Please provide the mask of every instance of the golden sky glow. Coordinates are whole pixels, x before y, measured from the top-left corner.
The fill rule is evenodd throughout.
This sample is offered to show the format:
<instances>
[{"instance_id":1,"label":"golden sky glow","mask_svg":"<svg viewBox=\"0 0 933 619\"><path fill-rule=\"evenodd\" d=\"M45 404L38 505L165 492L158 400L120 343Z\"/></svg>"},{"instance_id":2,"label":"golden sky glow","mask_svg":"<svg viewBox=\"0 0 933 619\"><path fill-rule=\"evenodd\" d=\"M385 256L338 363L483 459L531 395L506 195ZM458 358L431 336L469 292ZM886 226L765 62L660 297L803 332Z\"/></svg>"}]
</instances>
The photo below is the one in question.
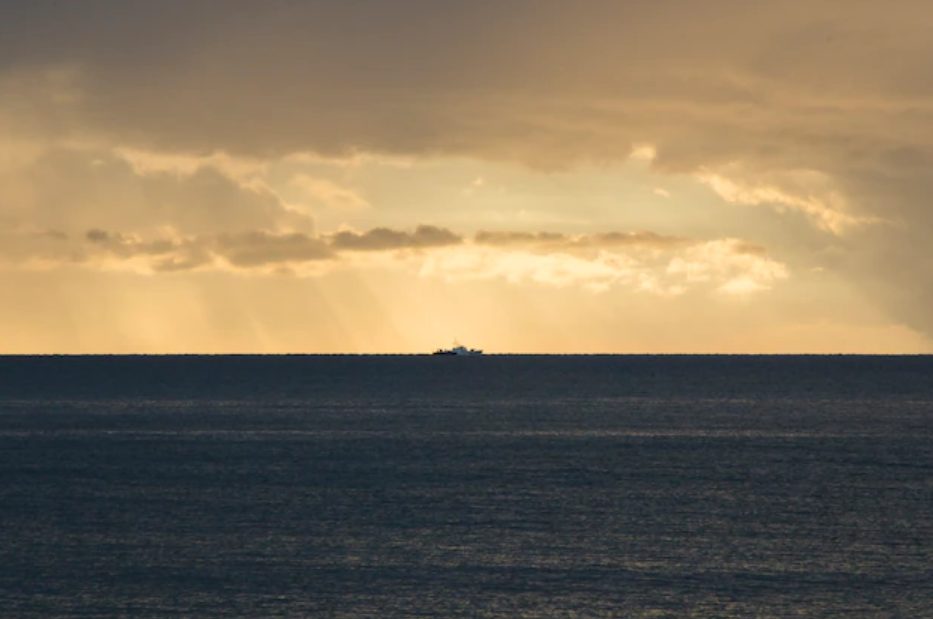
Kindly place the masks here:
<instances>
[{"instance_id":1,"label":"golden sky glow","mask_svg":"<svg viewBox=\"0 0 933 619\"><path fill-rule=\"evenodd\" d=\"M933 352L933 212L933 82L930 77L932 10L926 2L596 2L151 2L40 2L10 3L0 25L0 352L423 352L458 339L497 352Z\"/></svg>"}]
</instances>

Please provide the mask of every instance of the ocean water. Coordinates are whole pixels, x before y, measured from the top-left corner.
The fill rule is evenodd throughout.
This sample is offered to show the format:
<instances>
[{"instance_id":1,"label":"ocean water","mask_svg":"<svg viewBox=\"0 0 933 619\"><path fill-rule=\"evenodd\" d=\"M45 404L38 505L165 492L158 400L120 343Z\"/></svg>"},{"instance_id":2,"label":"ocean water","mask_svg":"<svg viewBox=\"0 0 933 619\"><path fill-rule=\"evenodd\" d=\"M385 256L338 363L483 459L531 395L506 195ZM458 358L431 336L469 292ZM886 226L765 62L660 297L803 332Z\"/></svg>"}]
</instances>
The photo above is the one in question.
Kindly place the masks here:
<instances>
[{"instance_id":1,"label":"ocean water","mask_svg":"<svg viewBox=\"0 0 933 619\"><path fill-rule=\"evenodd\" d=\"M0 617L224 616L273 617L933 617L933 357L548 356L406 357L0 357Z\"/></svg>"}]
</instances>

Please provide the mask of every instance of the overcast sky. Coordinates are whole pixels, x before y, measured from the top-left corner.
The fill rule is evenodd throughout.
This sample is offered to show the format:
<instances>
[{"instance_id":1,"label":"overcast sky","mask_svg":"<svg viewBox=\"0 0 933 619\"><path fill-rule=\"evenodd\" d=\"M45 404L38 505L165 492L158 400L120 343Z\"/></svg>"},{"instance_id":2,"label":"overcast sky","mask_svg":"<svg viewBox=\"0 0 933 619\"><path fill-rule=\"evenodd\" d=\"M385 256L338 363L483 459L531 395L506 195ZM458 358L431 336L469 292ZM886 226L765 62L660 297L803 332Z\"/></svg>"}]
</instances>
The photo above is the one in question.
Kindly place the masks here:
<instances>
[{"instance_id":1,"label":"overcast sky","mask_svg":"<svg viewBox=\"0 0 933 619\"><path fill-rule=\"evenodd\" d=\"M497 352L933 352L933 7L925 1L560 1L93 1L0 0L0 352L420 352L459 340Z\"/></svg>"}]
</instances>

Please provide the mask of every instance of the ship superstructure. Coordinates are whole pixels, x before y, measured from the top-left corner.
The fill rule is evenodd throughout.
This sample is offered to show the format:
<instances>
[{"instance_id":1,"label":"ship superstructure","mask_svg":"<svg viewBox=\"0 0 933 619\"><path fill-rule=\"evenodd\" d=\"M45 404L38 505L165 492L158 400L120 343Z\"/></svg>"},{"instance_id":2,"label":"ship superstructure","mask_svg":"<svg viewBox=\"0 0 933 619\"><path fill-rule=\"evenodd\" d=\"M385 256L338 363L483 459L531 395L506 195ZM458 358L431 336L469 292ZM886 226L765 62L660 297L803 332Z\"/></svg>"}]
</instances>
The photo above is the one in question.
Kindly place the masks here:
<instances>
[{"instance_id":1,"label":"ship superstructure","mask_svg":"<svg viewBox=\"0 0 933 619\"><path fill-rule=\"evenodd\" d=\"M475 356L482 355L483 351L480 349L468 348L458 344L448 349L439 349L433 352L433 355L462 356Z\"/></svg>"}]
</instances>

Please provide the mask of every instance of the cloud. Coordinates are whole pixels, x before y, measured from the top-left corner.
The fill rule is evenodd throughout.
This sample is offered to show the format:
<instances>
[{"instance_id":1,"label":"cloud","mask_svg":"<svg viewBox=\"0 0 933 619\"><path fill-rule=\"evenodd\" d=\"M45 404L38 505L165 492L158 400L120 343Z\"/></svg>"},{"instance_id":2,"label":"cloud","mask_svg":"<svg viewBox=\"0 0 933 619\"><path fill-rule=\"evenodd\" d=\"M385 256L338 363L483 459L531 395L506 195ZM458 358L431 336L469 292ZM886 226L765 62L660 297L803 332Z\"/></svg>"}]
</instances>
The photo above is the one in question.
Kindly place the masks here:
<instances>
[{"instance_id":1,"label":"cloud","mask_svg":"<svg viewBox=\"0 0 933 619\"><path fill-rule=\"evenodd\" d=\"M619 287L662 296L679 296L691 290L702 289L731 296L745 295L770 289L775 283L788 277L789 271L784 264L768 256L764 248L736 239L720 239L708 241L688 240L643 233L632 236L622 233L610 233L588 237L572 237L542 233L480 233L475 244L438 250L425 258L420 268L421 275L456 280L501 279L514 284L528 283L557 287L575 286L597 292ZM582 246L596 250L583 253L576 251ZM611 242L601 246L594 241L606 240ZM645 252L644 242L654 251Z\"/></svg>"},{"instance_id":2,"label":"cloud","mask_svg":"<svg viewBox=\"0 0 933 619\"><path fill-rule=\"evenodd\" d=\"M204 268L221 269L231 267L235 269L260 269L272 266L292 265L327 260L335 258L333 251L320 239L301 233L278 233L262 230L214 235L203 235L170 240L166 239L145 240L133 235L96 229L86 231L85 239L99 255L109 259L121 259L127 267L157 272L174 272ZM105 260L106 265L115 266L111 260Z\"/></svg>"},{"instance_id":3,"label":"cloud","mask_svg":"<svg viewBox=\"0 0 933 619\"><path fill-rule=\"evenodd\" d=\"M333 253L327 245L320 240L301 233L275 234L263 231L255 231L234 235L222 235L215 240L215 251L231 264L238 267L255 267L279 263L304 262L329 259L333 257Z\"/></svg>"},{"instance_id":4,"label":"cloud","mask_svg":"<svg viewBox=\"0 0 933 619\"><path fill-rule=\"evenodd\" d=\"M177 250L180 246L177 242L169 240L163 240L145 241L133 236L109 232L105 230L95 228L87 231L85 237L89 242L103 248L116 255L126 257L145 255L159 256L171 253Z\"/></svg>"},{"instance_id":5,"label":"cloud","mask_svg":"<svg viewBox=\"0 0 933 619\"><path fill-rule=\"evenodd\" d=\"M188 247L183 250L173 255L151 261L150 268L157 273L171 273L189 271L210 266L213 261L213 256L202 248L196 247Z\"/></svg>"},{"instance_id":6,"label":"cloud","mask_svg":"<svg viewBox=\"0 0 933 619\"><path fill-rule=\"evenodd\" d=\"M161 272L216 268L221 261L236 267L256 267L267 263L321 259L331 255L323 242L311 236L312 219L289 208L276 194L249 178L236 163L226 158L211 157L211 164L161 160L141 153L127 153L95 145L63 145L33 140L25 150L28 156L15 157L15 151L0 168L0 216L5 222L4 247L0 248L0 256L8 263L44 268L67 264Z\"/></svg>"},{"instance_id":7,"label":"cloud","mask_svg":"<svg viewBox=\"0 0 933 619\"><path fill-rule=\"evenodd\" d=\"M475 243L486 245L536 245L541 244L564 243L568 240L568 236L562 233L546 232L504 231L478 231L474 238Z\"/></svg>"},{"instance_id":8,"label":"cloud","mask_svg":"<svg viewBox=\"0 0 933 619\"><path fill-rule=\"evenodd\" d=\"M211 234L273 228L291 228L309 231L314 227L310 217L291 211L272 191L243 185L213 167L197 167L186 173L150 169L141 171L114 150L96 147L69 147L39 144L34 148L30 160L0 168L0 208L11 218L21 223L75 233L92 228L131 230L142 233L171 229L181 234Z\"/></svg>"},{"instance_id":9,"label":"cloud","mask_svg":"<svg viewBox=\"0 0 933 619\"><path fill-rule=\"evenodd\" d=\"M666 274L680 279L686 283L701 283L714 282L717 291L731 295L742 295L770 289L774 283L788 277L788 269L784 264L768 257L764 249L737 239L720 239L695 244L672 258L666 268Z\"/></svg>"},{"instance_id":10,"label":"cloud","mask_svg":"<svg viewBox=\"0 0 933 619\"><path fill-rule=\"evenodd\" d=\"M335 233L328 237L331 246L338 250L357 251L378 251L402 249L419 249L458 244L462 242L463 238L447 229L428 225L418 225L413 232L409 232L381 227L372 229L362 233L346 230Z\"/></svg>"},{"instance_id":11,"label":"cloud","mask_svg":"<svg viewBox=\"0 0 933 619\"><path fill-rule=\"evenodd\" d=\"M856 227L878 222L878 218L853 215L846 199L826 174L810 170L787 170L762 176L744 173L732 165L721 168L718 173L699 172L696 176L729 203L752 205L770 204L781 210L786 209L800 212L809 218L820 228L834 234L841 235Z\"/></svg>"},{"instance_id":12,"label":"cloud","mask_svg":"<svg viewBox=\"0 0 933 619\"><path fill-rule=\"evenodd\" d=\"M156 233L121 232L95 227L73 237L57 231L13 230L0 238L5 241L0 249L0 256L10 262L22 264L40 263L45 267L81 263L90 267L125 268L150 272L172 272L202 268L246 270L280 266L292 266L325 261L338 262L343 252L392 252L405 249L429 250L462 243L462 237L446 229L428 225L419 225L412 232L378 227L364 232L343 231L319 236L298 232L288 232L260 229L232 233L181 235L176 232Z\"/></svg>"},{"instance_id":13,"label":"cloud","mask_svg":"<svg viewBox=\"0 0 933 619\"><path fill-rule=\"evenodd\" d=\"M435 253L427 258L420 270L421 275L428 277L440 277L450 280L501 279L513 284L529 283L557 287L579 286L593 290L603 290L620 281L630 281L635 275L634 265L629 258L605 254L593 259L587 259L567 254L554 253L542 254L520 250L504 251L486 248L465 247L459 250Z\"/></svg>"},{"instance_id":14,"label":"cloud","mask_svg":"<svg viewBox=\"0 0 933 619\"><path fill-rule=\"evenodd\" d=\"M259 230L231 233L165 237L148 237L134 233L126 233L93 228L76 237L26 231L10 232L0 235L0 260L8 264L49 269L78 264L90 269L125 270L144 272L175 272L199 269L226 270L251 270L335 260L337 256L324 240L307 234Z\"/></svg>"},{"instance_id":15,"label":"cloud","mask_svg":"<svg viewBox=\"0 0 933 619\"><path fill-rule=\"evenodd\" d=\"M481 245L504 246L518 246L553 251L558 249L567 251L572 250L624 247L656 249L682 245L691 242L685 238L661 235L650 231L615 231L593 234L568 234L552 232L496 231L478 231L474 237L474 242Z\"/></svg>"},{"instance_id":16,"label":"cloud","mask_svg":"<svg viewBox=\"0 0 933 619\"><path fill-rule=\"evenodd\" d=\"M927 241L933 234L929 197L933 191L933 109L929 62L933 49L928 30L930 7L925 0L904 0L895 6L863 1L797 0L768 4L730 0L649 2L525 0L503 3L451 2L273 2L181 0L129 4L104 0L76 3L35 0L7 9L0 24L0 128L8 142L50 139L187 155L222 151L265 161L301 152L346 157L362 152L405 157L446 156L515 162L547 170L638 157L656 173L696 176L728 202L776 210L791 227L801 218L826 234L825 249L835 252L831 267L902 319L933 334L930 304L933 276ZM273 195L205 169L190 175L142 174L104 153L97 166L59 151L0 179L0 204L32 204L16 221L73 234L96 225L127 231L142 222L151 231L168 225L186 234L237 233L256 229L313 231ZM317 187L331 202L353 204L353 197ZM36 158L24 147L9 157L0 144L1 160ZM378 240L346 237L361 248Z\"/></svg>"},{"instance_id":17,"label":"cloud","mask_svg":"<svg viewBox=\"0 0 933 619\"><path fill-rule=\"evenodd\" d=\"M788 163L821 171L820 159L829 154L856 156L860 146L873 143L895 154L921 136L902 133L925 115L920 84L930 43L923 27L928 8L921 2L900 2L896 11L863 3L840 12L836 3L792 1L777 7L754 7L731 0L714 0L702 8L684 1L632 5L590 0L577 9L558 2L511 1L507 6L457 2L402 1L389 8L373 3L275 3L266 7L242 0L226 1L220 21L215 3L165 0L156 7L96 1L80 9L38 1L4 19L0 70L9 75L51 74L33 100L56 100L61 124L108 134L120 142L180 151L225 150L262 156L300 151L347 153L359 150L418 154L442 152L558 165L569 160L627 158L635 145L651 144L660 166L688 168L752 156L760 163ZM43 33L43 46L23 33Z\"/></svg>"},{"instance_id":18,"label":"cloud","mask_svg":"<svg viewBox=\"0 0 933 619\"><path fill-rule=\"evenodd\" d=\"M339 185L330 180L319 178L314 178L305 174L301 174L292 179L291 183L307 192L313 199L329 208L340 210L357 210L369 208L370 206L366 199L353 190Z\"/></svg>"},{"instance_id":19,"label":"cloud","mask_svg":"<svg viewBox=\"0 0 933 619\"><path fill-rule=\"evenodd\" d=\"M7 260L45 268L77 264L90 268L126 270L150 273L174 273L193 270L222 270L238 272L288 272L312 275L341 266L359 268L414 268L420 275L455 281L499 279L515 285L530 284L549 287L577 287L597 292L619 287L662 296L677 296L700 289L732 296L763 292L789 275L786 265L768 256L763 247L737 239L699 240L659 235L650 231L628 232L615 231L585 235L517 231L477 233L471 243L448 229L422 224L411 231L377 228L362 232L343 231L317 236L303 233L260 230L218 234L155 236L91 228L74 238L57 232L20 231L19 235L8 237L0 255ZM372 257L362 262L355 257L362 253ZM415 253L398 250L417 249Z\"/></svg>"}]
</instances>

